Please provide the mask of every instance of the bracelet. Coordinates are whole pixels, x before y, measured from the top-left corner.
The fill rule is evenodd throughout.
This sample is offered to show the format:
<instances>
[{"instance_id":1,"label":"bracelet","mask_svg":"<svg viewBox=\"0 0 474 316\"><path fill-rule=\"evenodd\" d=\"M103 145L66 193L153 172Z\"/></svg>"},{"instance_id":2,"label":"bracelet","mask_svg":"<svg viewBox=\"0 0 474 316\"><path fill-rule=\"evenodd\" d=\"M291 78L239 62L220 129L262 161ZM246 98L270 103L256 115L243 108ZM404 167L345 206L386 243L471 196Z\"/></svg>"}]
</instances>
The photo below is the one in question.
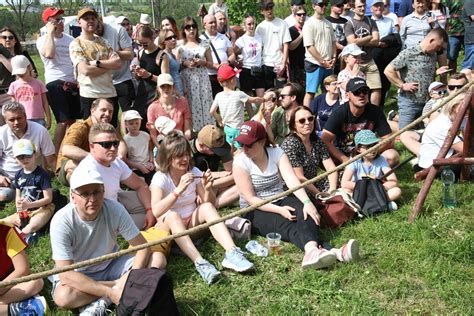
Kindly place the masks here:
<instances>
[{"instance_id":1,"label":"bracelet","mask_svg":"<svg viewBox=\"0 0 474 316\"><path fill-rule=\"evenodd\" d=\"M146 211L147 213L152 211L152 208L150 207L145 209L147 210Z\"/></svg>"},{"instance_id":2,"label":"bracelet","mask_svg":"<svg viewBox=\"0 0 474 316\"><path fill-rule=\"evenodd\" d=\"M310 199L308 198L306 198L303 202L304 205L307 205L312 203Z\"/></svg>"},{"instance_id":3,"label":"bracelet","mask_svg":"<svg viewBox=\"0 0 474 316\"><path fill-rule=\"evenodd\" d=\"M179 194L174 190L173 189L172 193L175 198L179 198L180 194Z\"/></svg>"}]
</instances>

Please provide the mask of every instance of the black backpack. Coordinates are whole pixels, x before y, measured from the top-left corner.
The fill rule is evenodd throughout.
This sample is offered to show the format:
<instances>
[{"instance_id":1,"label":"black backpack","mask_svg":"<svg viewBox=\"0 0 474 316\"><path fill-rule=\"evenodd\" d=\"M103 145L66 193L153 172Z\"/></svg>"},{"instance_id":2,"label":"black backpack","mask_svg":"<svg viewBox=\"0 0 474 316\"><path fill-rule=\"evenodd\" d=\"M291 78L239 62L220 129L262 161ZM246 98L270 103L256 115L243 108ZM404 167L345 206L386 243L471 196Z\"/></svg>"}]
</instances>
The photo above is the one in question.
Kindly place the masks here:
<instances>
[{"instance_id":1,"label":"black backpack","mask_svg":"<svg viewBox=\"0 0 474 316\"><path fill-rule=\"evenodd\" d=\"M363 178L357 181L354 188L353 197L354 201L361 207L361 211L363 215L368 216L372 216L377 215L381 213L389 211L389 200L386 192L384 188L381 180L367 177L363 177Z\"/></svg>"},{"instance_id":2,"label":"black backpack","mask_svg":"<svg viewBox=\"0 0 474 316\"><path fill-rule=\"evenodd\" d=\"M150 268L132 269L129 274L118 306L116 311L118 316L129 316L148 315L152 316L159 315L179 315L173 291L173 287L171 279L164 269Z\"/></svg>"}]
</instances>

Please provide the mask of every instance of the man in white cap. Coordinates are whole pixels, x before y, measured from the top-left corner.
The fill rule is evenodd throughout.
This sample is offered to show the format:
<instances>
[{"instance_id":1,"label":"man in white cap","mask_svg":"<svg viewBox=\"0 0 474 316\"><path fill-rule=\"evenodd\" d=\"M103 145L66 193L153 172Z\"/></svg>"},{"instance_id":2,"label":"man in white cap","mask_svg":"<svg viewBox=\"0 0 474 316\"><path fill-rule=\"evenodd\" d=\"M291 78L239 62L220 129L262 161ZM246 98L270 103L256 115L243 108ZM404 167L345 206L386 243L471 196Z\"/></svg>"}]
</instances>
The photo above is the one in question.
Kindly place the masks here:
<instances>
[{"instance_id":1,"label":"man in white cap","mask_svg":"<svg viewBox=\"0 0 474 316\"><path fill-rule=\"evenodd\" d=\"M120 16L115 20L116 24L117 24L121 26L125 29L127 33L130 37L131 39L133 32L133 27L128 17L124 16Z\"/></svg>"},{"instance_id":2,"label":"man in white cap","mask_svg":"<svg viewBox=\"0 0 474 316\"><path fill-rule=\"evenodd\" d=\"M119 69L122 65L120 57L105 40L95 34L98 22L98 13L92 8L86 7L78 11L77 19L82 31L80 36L73 40L69 48L70 56L74 66L76 76L80 86L81 117L86 120L90 114L90 108L93 101L98 98L107 98L111 99L114 105L114 113L112 119L112 124L117 127L118 117L118 101L117 94L112 81L112 77L113 71Z\"/></svg>"},{"instance_id":3,"label":"man in white cap","mask_svg":"<svg viewBox=\"0 0 474 316\"><path fill-rule=\"evenodd\" d=\"M36 43L37 48L44 66L45 74L44 72L48 101L57 122L54 139L57 153L66 131L68 127L80 118L80 112L79 90L74 73L74 68L69 53L69 47L74 38L64 32L64 10L52 7L48 7L43 12L42 19L45 24L46 34L39 37Z\"/></svg>"},{"instance_id":4,"label":"man in white cap","mask_svg":"<svg viewBox=\"0 0 474 316\"><path fill-rule=\"evenodd\" d=\"M106 198L103 177L96 171L92 169L85 169L80 173L75 173L71 178L70 203L56 213L52 220L50 233L53 259L56 267L62 267L78 262L116 252L120 249L117 240L118 235L122 236L132 247L146 242L128 213L120 203ZM54 302L60 307L66 309L73 309L82 307L79 311L85 315L105 315L105 310L112 302L118 305L126 279L128 270L149 267L163 267L167 264L164 255L160 252L151 253L150 248L137 251L136 256L126 255L82 268L61 273L52 277L53 282L52 295Z\"/></svg>"},{"instance_id":5,"label":"man in white cap","mask_svg":"<svg viewBox=\"0 0 474 316\"><path fill-rule=\"evenodd\" d=\"M143 179L137 176L121 159L117 158L119 144L120 142L115 128L110 124L102 122L92 125L88 136L90 153L81 161L71 175L84 173L88 170L94 170L100 173L104 181L105 197L122 203L130 214L138 229L147 229L153 226L157 222L151 210L151 194L148 186ZM121 185L127 186L130 190L125 192L121 189Z\"/></svg>"}]
</instances>

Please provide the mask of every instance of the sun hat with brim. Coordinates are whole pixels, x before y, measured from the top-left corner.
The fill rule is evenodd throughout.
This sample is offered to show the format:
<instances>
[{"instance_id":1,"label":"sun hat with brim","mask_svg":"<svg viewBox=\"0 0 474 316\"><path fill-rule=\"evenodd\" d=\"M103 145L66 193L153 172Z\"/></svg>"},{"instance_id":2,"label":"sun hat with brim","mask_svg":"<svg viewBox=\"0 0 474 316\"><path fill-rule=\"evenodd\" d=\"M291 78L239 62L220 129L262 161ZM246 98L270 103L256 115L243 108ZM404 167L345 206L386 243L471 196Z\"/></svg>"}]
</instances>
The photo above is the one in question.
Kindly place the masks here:
<instances>
[{"instance_id":1,"label":"sun hat with brim","mask_svg":"<svg viewBox=\"0 0 474 316\"><path fill-rule=\"evenodd\" d=\"M340 54L340 57L349 56L347 55L359 56L367 53L361 49L358 45L354 44L349 44L347 45L346 45Z\"/></svg>"},{"instance_id":2,"label":"sun hat with brim","mask_svg":"<svg viewBox=\"0 0 474 316\"><path fill-rule=\"evenodd\" d=\"M98 18L98 14L96 10L90 7L85 7L78 11L77 18L77 20L80 20L84 15L89 14L89 13L94 15L97 19Z\"/></svg>"},{"instance_id":3,"label":"sun hat with brim","mask_svg":"<svg viewBox=\"0 0 474 316\"><path fill-rule=\"evenodd\" d=\"M247 121L241 126L240 131L240 135L234 140L244 145L251 145L256 142L262 139L265 139L267 135L265 128L260 122L256 121Z\"/></svg>"},{"instance_id":4,"label":"sun hat with brim","mask_svg":"<svg viewBox=\"0 0 474 316\"><path fill-rule=\"evenodd\" d=\"M95 170L80 170L76 169L72 174L70 180L70 189L72 190L76 190L76 189L86 185L93 184L104 184L103 178L101 177L100 173Z\"/></svg>"},{"instance_id":5,"label":"sun hat with brim","mask_svg":"<svg viewBox=\"0 0 474 316\"><path fill-rule=\"evenodd\" d=\"M174 81L172 77L169 73L163 73L159 75L157 79L157 84L160 88L163 85L169 85L173 86L174 85Z\"/></svg>"},{"instance_id":6,"label":"sun hat with brim","mask_svg":"<svg viewBox=\"0 0 474 316\"><path fill-rule=\"evenodd\" d=\"M32 140L24 139L19 139L13 146L13 156L16 157L23 155L33 155L35 151L36 151L35 146L31 141Z\"/></svg>"},{"instance_id":7,"label":"sun hat with brim","mask_svg":"<svg viewBox=\"0 0 474 316\"><path fill-rule=\"evenodd\" d=\"M443 86L445 86L445 84L444 83L435 81L436 82L432 82L429 86L428 90L430 93L432 89L433 90L439 88Z\"/></svg>"},{"instance_id":8,"label":"sun hat with brim","mask_svg":"<svg viewBox=\"0 0 474 316\"><path fill-rule=\"evenodd\" d=\"M45 9L42 14L42 19L45 25L47 23L49 18L55 16L59 14L64 14L64 10L55 8L53 7L49 7Z\"/></svg>"},{"instance_id":9,"label":"sun hat with brim","mask_svg":"<svg viewBox=\"0 0 474 316\"><path fill-rule=\"evenodd\" d=\"M11 60L11 64L12 70L11 74L14 75L24 75L28 70L28 66L30 65L30 61L23 55L15 55Z\"/></svg>"},{"instance_id":10,"label":"sun hat with brim","mask_svg":"<svg viewBox=\"0 0 474 316\"><path fill-rule=\"evenodd\" d=\"M361 145L370 145L378 143L381 140L375 134L375 133L370 130L364 129L366 130L360 130L356 135L354 140L356 145L356 146Z\"/></svg>"},{"instance_id":11,"label":"sun hat with brim","mask_svg":"<svg viewBox=\"0 0 474 316\"><path fill-rule=\"evenodd\" d=\"M142 118L138 111L134 110L127 110L124 115L123 120L126 121L137 119L142 119Z\"/></svg>"},{"instance_id":12,"label":"sun hat with brim","mask_svg":"<svg viewBox=\"0 0 474 316\"><path fill-rule=\"evenodd\" d=\"M176 128L176 122L170 118L165 116L159 116L155 121L155 127L157 131L161 134L166 135Z\"/></svg>"}]
</instances>

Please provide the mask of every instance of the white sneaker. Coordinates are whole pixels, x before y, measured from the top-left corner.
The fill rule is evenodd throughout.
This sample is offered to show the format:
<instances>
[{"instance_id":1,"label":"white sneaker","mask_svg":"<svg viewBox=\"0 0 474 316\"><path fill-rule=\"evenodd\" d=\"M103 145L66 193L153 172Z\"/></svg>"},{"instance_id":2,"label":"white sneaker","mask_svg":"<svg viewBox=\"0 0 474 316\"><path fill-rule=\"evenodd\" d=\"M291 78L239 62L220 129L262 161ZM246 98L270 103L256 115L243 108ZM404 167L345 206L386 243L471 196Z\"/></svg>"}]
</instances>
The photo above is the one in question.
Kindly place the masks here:
<instances>
[{"instance_id":1,"label":"white sneaker","mask_svg":"<svg viewBox=\"0 0 474 316\"><path fill-rule=\"evenodd\" d=\"M333 252L336 256L338 261L343 262L347 262L356 261L360 259L359 249L359 245L358 241L354 239L350 239L349 241L340 248L333 248L329 251Z\"/></svg>"},{"instance_id":2,"label":"white sneaker","mask_svg":"<svg viewBox=\"0 0 474 316\"><path fill-rule=\"evenodd\" d=\"M79 309L80 314L78 315L83 316L105 316L107 311L108 306L112 303L108 299L102 298L99 299Z\"/></svg>"},{"instance_id":3,"label":"white sneaker","mask_svg":"<svg viewBox=\"0 0 474 316\"><path fill-rule=\"evenodd\" d=\"M389 209L389 210L394 211L398 209L398 204L397 206L396 202L392 201L390 201L388 205Z\"/></svg>"}]
</instances>

